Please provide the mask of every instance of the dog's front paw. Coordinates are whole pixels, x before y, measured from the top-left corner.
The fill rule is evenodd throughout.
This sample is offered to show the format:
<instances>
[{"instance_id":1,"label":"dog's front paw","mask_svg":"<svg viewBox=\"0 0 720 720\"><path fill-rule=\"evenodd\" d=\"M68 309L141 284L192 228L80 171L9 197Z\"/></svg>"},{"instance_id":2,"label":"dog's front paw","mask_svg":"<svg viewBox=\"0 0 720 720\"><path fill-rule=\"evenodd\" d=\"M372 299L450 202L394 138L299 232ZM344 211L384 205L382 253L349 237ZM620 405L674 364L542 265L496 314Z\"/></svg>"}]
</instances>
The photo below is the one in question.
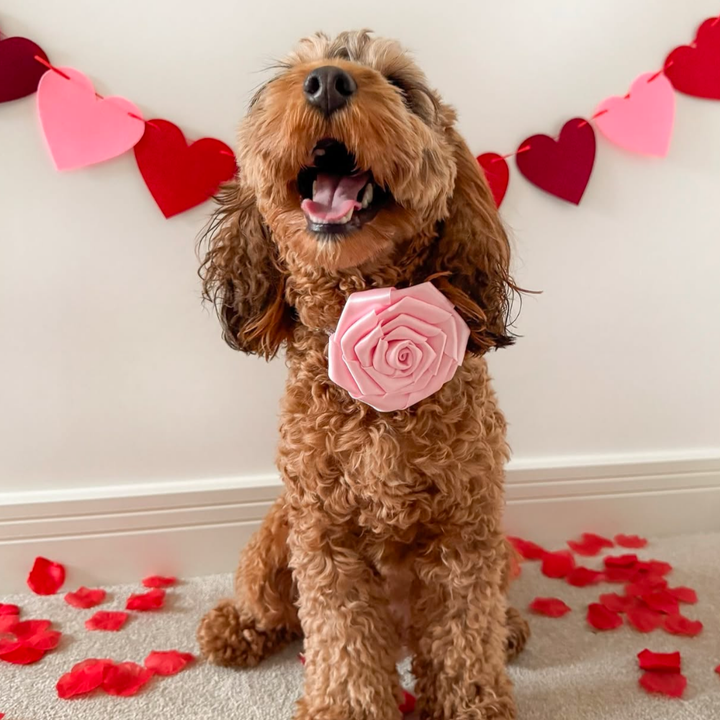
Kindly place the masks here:
<instances>
[{"instance_id":1,"label":"dog's front paw","mask_svg":"<svg viewBox=\"0 0 720 720\"><path fill-rule=\"evenodd\" d=\"M252 667L287 643L294 639L293 634L284 628L265 630L258 629L253 619L241 613L234 602L227 600L221 602L203 617L197 632L197 637L202 655L215 664L223 666Z\"/></svg>"}]
</instances>

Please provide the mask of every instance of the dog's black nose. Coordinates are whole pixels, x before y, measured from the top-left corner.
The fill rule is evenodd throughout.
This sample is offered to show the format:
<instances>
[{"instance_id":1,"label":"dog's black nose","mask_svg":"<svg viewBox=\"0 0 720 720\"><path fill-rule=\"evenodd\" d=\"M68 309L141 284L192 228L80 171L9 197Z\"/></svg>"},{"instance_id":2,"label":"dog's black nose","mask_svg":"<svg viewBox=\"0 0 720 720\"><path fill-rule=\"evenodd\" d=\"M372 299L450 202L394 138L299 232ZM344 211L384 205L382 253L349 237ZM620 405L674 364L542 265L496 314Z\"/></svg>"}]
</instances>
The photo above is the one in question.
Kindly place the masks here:
<instances>
[{"instance_id":1,"label":"dog's black nose","mask_svg":"<svg viewBox=\"0 0 720 720\"><path fill-rule=\"evenodd\" d=\"M351 75L337 66L324 66L314 70L306 77L303 87L304 93L309 103L323 112L326 117L345 106L357 89L357 84Z\"/></svg>"}]
</instances>

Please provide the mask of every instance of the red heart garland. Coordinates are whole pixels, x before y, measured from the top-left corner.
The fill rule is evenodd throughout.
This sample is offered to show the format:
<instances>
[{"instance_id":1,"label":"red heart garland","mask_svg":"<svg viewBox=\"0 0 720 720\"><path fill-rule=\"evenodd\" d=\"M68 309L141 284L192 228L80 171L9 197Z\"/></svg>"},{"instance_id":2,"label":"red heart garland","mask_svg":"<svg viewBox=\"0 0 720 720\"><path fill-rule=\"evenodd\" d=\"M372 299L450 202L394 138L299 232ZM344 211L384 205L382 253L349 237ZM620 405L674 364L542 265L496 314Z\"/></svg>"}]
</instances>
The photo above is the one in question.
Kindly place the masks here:
<instances>
[{"instance_id":1,"label":"red heart garland","mask_svg":"<svg viewBox=\"0 0 720 720\"><path fill-rule=\"evenodd\" d=\"M47 54L35 43L25 37L13 37L0 41L0 103L19 99L36 92L41 76L48 71L46 67L35 59L36 55L48 62Z\"/></svg>"},{"instance_id":2,"label":"red heart garland","mask_svg":"<svg viewBox=\"0 0 720 720\"><path fill-rule=\"evenodd\" d=\"M665 63L665 74L677 91L696 97L720 100L720 18L716 17L704 21L699 29L693 46L681 46L674 49L668 56Z\"/></svg>"},{"instance_id":3,"label":"red heart garland","mask_svg":"<svg viewBox=\"0 0 720 720\"><path fill-rule=\"evenodd\" d=\"M540 134L529 137L520 145L516 161L519 170L529 181L547 192L574 204L579 204L589 180L594 163L596 147L595 134L589 122L580 118L574 118L565 123L557 140L546 135Z\"/></svg>"},{"instance_id":4,"label":"red heart garland","mask_svg":"<svg viewBox=\"0 0 720 720\"><path fill-rule=\"evenodd\" d=\"M214 138L204 138L188 144L181 130L171 122L161 119L148 120L148 128L140 141L134 147L135 157L142 176L149 190L165 217L169 218L202 203L213 195L222 183L231 179L237 171L234 154L226 144Z\"/></svg>"},{"instance_id":5,"label":"red heart garland","mask_svg":"<svg viewBox=\"0 0 720 720\"><path fill-rule=\"evenodd\" d=\"M477 159L483 171L494 198L496 206L499 208L503 200L506 193L509 181L509 168L505 159L499 154L490 152L479 155Z\"/></svg>"}]
</instances>

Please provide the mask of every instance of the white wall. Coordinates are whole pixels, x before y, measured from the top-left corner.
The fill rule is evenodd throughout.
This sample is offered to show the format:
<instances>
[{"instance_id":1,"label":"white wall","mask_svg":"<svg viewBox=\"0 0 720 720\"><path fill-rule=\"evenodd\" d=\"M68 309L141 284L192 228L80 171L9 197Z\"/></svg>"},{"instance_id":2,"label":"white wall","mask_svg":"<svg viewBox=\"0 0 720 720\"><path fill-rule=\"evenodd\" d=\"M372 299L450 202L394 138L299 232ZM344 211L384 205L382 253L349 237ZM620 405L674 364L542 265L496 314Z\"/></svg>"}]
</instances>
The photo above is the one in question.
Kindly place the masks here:
<instances>
[{"instance_id":1,"label":"white wall","mask_svg":"<svg viewBox=\"0 0 720 720\"><path fill-rule=\"evenodd\" d=\"M33 97L0 107L0 492L271 472L284 367L231 353L223 344L214 318L200 307L194 242L209 205L166 222L141 183L132 154L103 165L65 175L54 172L39 132ZM523 339L491 360L518 460L523 465L573 456L717 453L720 449L720 133L720 104L678 96L676 129L669 157L662 161L634 157L600 140L594 175L579 209L537 192L514 171L502 214L515 234L517 280L545 294L526 299L518 327ZM565 119L590 112L608 94L622 94L638 73L659 67L671 47L690 40L699 21L720 11L715 0L682 3L653 0L533 0L453 2L366 0L357 3L218 0L202 5L166 0L131 0L110 4L87 0L3 0L0 25L7 35L27 35L41 44L56 64L74 66L92 76L99 92L127 95L150 117L168 117L194 137L207 133L229 141L264 62L283 53L297 37L323 27L329 31L366 26L402 39L416 54L432 81L460 111L461 129L475 151L510 151L530 133L557 131Z\"/></svg>"}]
</instances>

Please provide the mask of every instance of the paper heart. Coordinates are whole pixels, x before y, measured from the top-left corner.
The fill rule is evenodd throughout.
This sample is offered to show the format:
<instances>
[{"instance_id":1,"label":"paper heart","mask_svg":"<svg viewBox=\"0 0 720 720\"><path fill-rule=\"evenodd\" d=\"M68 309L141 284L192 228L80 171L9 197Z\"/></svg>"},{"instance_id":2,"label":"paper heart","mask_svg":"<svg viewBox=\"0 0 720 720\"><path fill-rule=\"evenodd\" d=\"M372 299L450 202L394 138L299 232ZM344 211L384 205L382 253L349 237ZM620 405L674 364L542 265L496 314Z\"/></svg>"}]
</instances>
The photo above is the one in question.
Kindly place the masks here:
<instances>
[{"instance_id":1,"label":"paper heart","mask_svg":"<svg viewBox=\"0 0 720 720\"><path fill-rule=\"evenodd\" d=\"M632 152L662 157L666 156L669 149L675 111L675 96L672 85L663 74L645 73L634 81L627 97L611 97L601 102L597 108L595 121L598 128L610 141Z\"/></svg>"},{"instance_id":2,"label":"paper heart","mask_svg":"<svg viewBox=\"0 0 720 720\"><path fill-rule=\"evenodd\" d=\"M505 159L497 153L484 153L477 157L479 163L483 170L484 174L492 193L497 207L499 208L503 200L506 193L509 181L509 168Z\"/></svg>"},{"instance_id":3,"label":"paper heart","mask_svg":"<svg viewBox=\"0 0 720 720\"><path fill-rule=\"evenodd\" d=\"M0 41L0 103L15 100L34 93L43 74L47 72L47 68L34 58L38 56L47 61L47 56L40 46L25 37L13 37Z\"/></svg>"},{"instance_id":4,"label":"paper heart","mask_svg":"<svg viewBox=\"0 0 720 720\"><path fill-rule=\"evenodd\" d=\"M528 149L516 154L516 162L519 170L529 181L547 192L574 204L579 204L589 180L594 163L596 144L593 128L587 121L580 118L574 118L565 123L557 140L545 135L540 134L529 137L519 146L519 150Z\"/></svg>"},{"instance_id":5,"label":"paper heart","mask_svg":"<svg viewBox=\"0 0 720 720\"><path fill-rule=\"evenodd\" d=\"M131 149L141 138L145 130L144 122L128 113L140 116L140 111L132 102L120 97L97 98L92 83L83 73L71 68L58 68L67 78L53 71L44 74L38 86L38 107L42 128L57 170L67 170L99 163L117 156Z\"/></svg>"},{"instance_id":6,"label":"paper heart","mask_svg":"<svg viewBox=\"0 0 720 720\"><path fill-rule=\"evenodd\" d=\"M222 182L230 180L237 170L234 155L226 144L214 138L202 138L189 145L180 129L168 120L154 119L148 122L148 128L140 142L134 148L137 164L147 187L166 218L176 215L205 201L215 193Z\"/></svg>"},{"instance_id":7,"label":"paper heart","mask_svg":"<svg viewBox=\"0 0 720 720\"><path fill-rule=\"evenodd\" d=\"M681 46L673 50L668 56L665 62L665 73L676 90L689 95L703 98L720 100L720 18L716 17L704 21L699 29L693 46Z\"/></svg>"}]
</instances>

